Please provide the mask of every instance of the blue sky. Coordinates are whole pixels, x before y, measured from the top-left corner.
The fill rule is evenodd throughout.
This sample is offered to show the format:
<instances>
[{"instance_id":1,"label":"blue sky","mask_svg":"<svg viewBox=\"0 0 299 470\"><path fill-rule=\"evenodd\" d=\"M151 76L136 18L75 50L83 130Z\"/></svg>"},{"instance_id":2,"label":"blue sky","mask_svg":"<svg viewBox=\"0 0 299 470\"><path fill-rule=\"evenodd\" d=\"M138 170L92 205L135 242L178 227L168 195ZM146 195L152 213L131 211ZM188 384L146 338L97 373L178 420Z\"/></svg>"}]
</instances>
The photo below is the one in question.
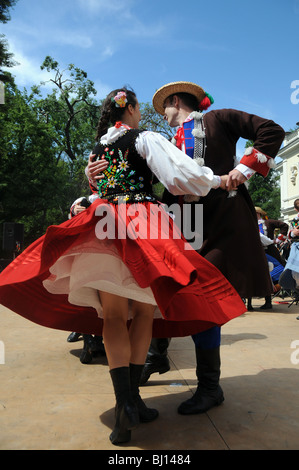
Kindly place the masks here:
<instances>
[{"instance_id":1,"label":"blue sky","mask_svg":"<svg viewBox=\"0 0 299 470\"><path fill-rule=\"evenodd\" d=\"M29 87L50 76L39 69L46 55L52 56L64 68L71 63L86 71L98 91L97 98L102 98L112 89L128 84L134 89L140 102L148 102L157 88L170 81L183 80L196 82L214 97L215 103L211 109L228 107L242 110L275 120L286 130L294 128L299 120L299 0L213 0L209 2L200 0L95 0L19 0L11 11L11 21L1 26L1 32L5 35L19 65L10 70L15 76L17 85Z\"/></svg>"}]
</instances>

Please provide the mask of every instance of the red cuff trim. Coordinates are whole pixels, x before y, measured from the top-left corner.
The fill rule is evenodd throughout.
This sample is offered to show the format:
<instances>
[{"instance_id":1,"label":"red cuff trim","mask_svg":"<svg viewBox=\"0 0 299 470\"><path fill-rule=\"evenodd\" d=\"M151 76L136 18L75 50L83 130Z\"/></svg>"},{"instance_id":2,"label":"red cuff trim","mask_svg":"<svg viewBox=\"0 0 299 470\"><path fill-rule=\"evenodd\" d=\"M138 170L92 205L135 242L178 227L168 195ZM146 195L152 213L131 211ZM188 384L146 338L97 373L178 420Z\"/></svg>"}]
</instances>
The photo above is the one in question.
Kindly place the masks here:
<instances>
[{"instance_id":1,"label":"red cuff trim","mask_svg":"<svg viewBox=\"0 0 299 470\"><path fill-rule=\"evenodd\" d=\"M254 148L250 146L246 151L240 162L241 163L254 170L258 173L265 177L268 175L270 168L273 168L275 166L274 159L260 152Z\"/></svg>"}]
</instances>

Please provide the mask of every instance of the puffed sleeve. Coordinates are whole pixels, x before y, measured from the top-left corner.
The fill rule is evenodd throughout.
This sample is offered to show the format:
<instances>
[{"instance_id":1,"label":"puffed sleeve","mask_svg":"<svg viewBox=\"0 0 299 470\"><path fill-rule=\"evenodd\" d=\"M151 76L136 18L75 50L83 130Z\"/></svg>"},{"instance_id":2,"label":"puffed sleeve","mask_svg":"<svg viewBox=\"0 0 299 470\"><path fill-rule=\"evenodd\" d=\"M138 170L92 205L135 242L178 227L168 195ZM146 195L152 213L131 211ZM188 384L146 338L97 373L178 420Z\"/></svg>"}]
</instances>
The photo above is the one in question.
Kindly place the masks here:
<instances>
[{"instance_id":1,"label":"puffed sleeve","mask_svg":"<svg viewBox=\"0 0 299 470\"><path fill-rule=\"evenodd\" d=\"M166 188L169 192L175 195L181 195L190 194L198 196L205 196L213 188L218 188L220 185L220 177L215 175L211 169L203 166L199 166L196 162L181 151L165 138L156 132L145 131L140 134L136 141L136 148L138 152L146 161L148 166L158 179Z\"/></svg>"}]
</instances>

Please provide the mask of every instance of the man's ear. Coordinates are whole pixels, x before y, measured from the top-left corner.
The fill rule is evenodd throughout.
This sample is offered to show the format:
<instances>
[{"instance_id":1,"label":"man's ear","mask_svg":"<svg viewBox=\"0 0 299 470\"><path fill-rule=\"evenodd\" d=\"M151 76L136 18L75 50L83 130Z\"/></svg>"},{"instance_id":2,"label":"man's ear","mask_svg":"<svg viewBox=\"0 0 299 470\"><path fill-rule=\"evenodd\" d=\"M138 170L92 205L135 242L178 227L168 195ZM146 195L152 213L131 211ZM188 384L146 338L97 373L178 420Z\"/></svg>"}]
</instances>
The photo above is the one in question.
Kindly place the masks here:
<instances>
[{"instance_id":1,"label":"man's ear","mask_svg":"<svg viewBox=\"0 0 299 470\"><path fill-rule=\"evenodd\" d=\"M179 97L176 95L174 95L173 98L173 104L177 109L179 106Z\"/></svg>"}]
</instances>

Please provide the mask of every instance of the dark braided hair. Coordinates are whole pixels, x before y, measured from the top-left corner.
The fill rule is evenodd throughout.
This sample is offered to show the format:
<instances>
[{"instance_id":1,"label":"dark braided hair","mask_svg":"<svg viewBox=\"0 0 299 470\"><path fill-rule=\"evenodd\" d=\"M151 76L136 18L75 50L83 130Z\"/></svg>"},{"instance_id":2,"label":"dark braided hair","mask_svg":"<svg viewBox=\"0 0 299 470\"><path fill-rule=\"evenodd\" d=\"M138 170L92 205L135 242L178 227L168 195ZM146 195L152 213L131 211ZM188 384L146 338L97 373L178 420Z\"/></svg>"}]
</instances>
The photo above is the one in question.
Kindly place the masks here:
<instances>
[{"instance_id":1,"label":"dark braided hair","mask_svg":"<svg viewBox=\"0 0 299 470\"><path fill-rule=\"evenodd\" d=\"M114 125L117 121L121 121L124 113L128 105L131 104L135 108L137 103L137 99L136 95L133 91L123 87L124 88L117 89L110 92L105 99L102 105L101 114L98 124L97 129L96 140L99 140L101 136L107 133L108 128L112 125ZM125 107L117 107L113 99L117 94L119 92L126 92L127 102Z\"/></svg>"}]
</instances>

